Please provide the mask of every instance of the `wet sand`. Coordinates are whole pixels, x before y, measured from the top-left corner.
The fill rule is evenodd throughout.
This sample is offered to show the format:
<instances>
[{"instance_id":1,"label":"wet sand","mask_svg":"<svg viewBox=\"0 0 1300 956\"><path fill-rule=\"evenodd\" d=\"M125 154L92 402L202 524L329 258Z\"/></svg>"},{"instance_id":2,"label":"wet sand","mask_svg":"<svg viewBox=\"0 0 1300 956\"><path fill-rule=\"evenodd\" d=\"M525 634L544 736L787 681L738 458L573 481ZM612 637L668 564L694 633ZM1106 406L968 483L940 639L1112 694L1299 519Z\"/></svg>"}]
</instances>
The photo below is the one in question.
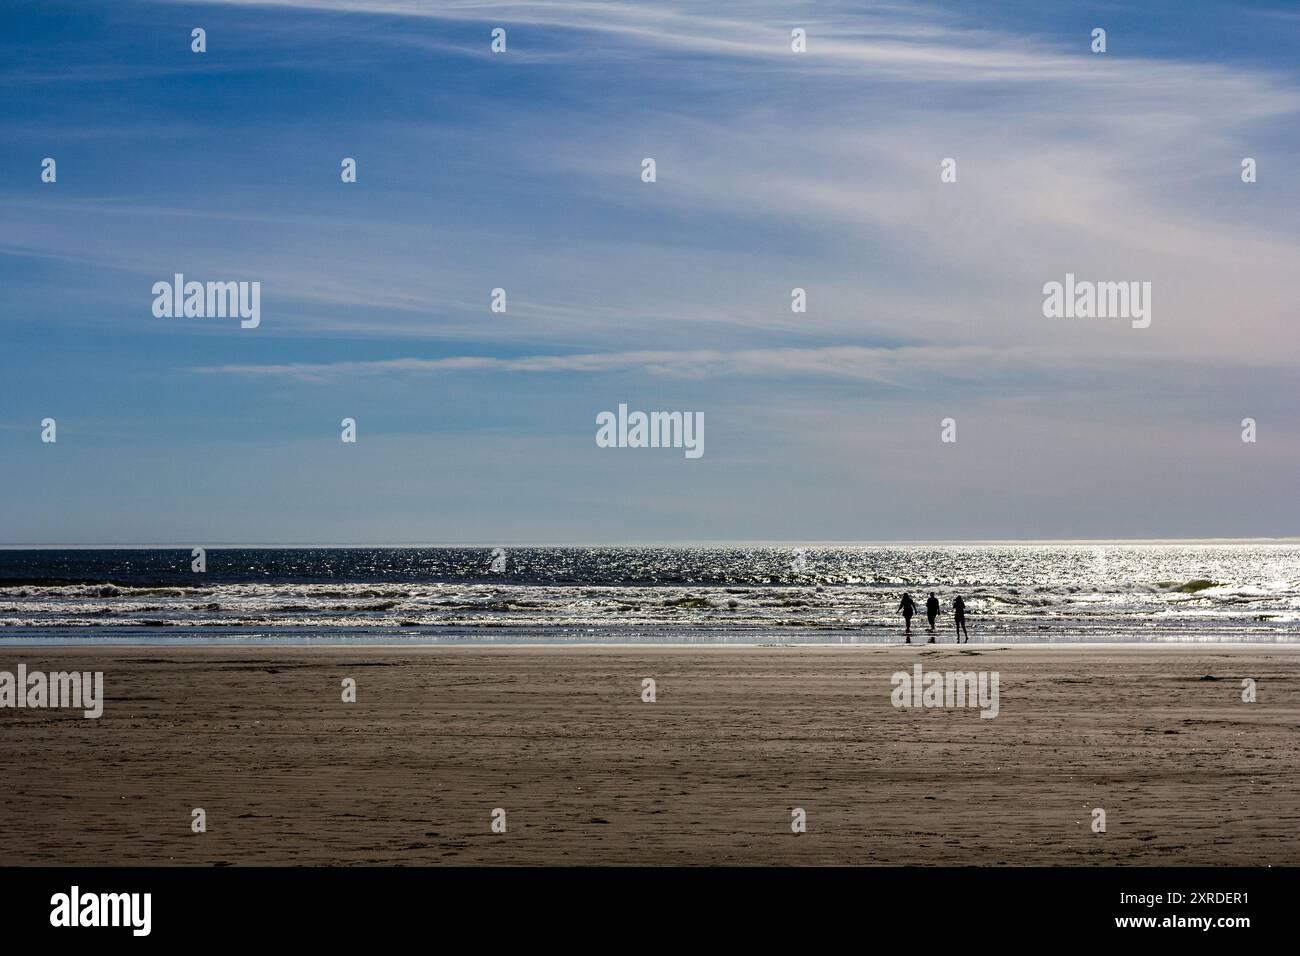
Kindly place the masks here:
<instances>
[{"instance_id":1,"label":"wet sand","mask_svg":"<svg viewBox=\"0 0 1300 956\"><path fill-rule=\"evenodd\" d=\"M0 710L0 818L5 864L799 864L1300 864L1300 647L1005 647L972 644L904 647L440 648L2 648L0 669L102 670L107 703L98 721L67 710ZM997 670L1000 715L982 720L977 709L896 709L889 676L920 661L927 670ZM1242 678L1257 679L1257 703L1242 703ZM357 703L342 702L341 680L357 680ZM206 810L207 833L190 832L195 807ZM795 807L807 812L807 833L790 830ZM505 809L506 833L492 833L493 809ZM657 701L642 702L642 679L656 681ZM1106 810L1106 833L1091 831L1096 807Z\"/></svg>"}]
</instances>

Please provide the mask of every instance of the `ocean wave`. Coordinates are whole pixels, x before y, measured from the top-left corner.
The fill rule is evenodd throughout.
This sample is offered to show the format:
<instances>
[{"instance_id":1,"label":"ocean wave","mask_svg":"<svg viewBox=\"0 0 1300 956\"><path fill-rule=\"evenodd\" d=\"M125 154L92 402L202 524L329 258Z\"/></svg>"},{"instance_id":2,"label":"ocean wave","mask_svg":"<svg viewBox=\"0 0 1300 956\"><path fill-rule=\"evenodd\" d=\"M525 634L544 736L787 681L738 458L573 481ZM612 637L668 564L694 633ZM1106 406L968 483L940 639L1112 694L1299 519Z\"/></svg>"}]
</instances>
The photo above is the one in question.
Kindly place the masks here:
<instances>
[{"instance_id":1,"label":"ocean wave","mask_svg":"<svg viewBox=\"0 0 1300 956\"><path fill-rule=\"evenodd\" d=\"M199 632L246 627L288 632L379 628L625 628L847 630L893 632L902 624L896 610L903 590L921 601L934 590L945 606L938 628L952 628L950 602L957 593L965 596L971 628L999 634L1142 634L1205 630L1296 635L1300 620L1299 547L1255 550L1157 547L1107 548L1103 561L1090 548L973 547L923 549L810 549L805 573L788 571L792 551L781 549L523 549L511 552L510 572L493 573L477 566L481 551L420 551L273 555L242 551L239 563L209 551L209 567L223 570L198 583L176 552L148 553L144 561L186 568L170 577L127 566L137 558L114 554L110 571L75 583L72 574L15 574L0 551L0 629L7 635L30 631L144 628ZM376 575L391 564L399 580L338 580L353 575ZM107 558L64 555L59 568ZM41 555L30 554L17 563L26 570L40 568ZM268 568L288 580L262 577ZM305 580L314 561L318 580Z\"/></svg>"},{"instance_id":2,"label":"ocean wave","mask_svg":"<svg viewBox=\"0 0 1300 956\"><path fill-rule=\"evenodd\" d=\"M1208 579L1198 578L1179 583L1175 582L1159 582L1159 586L1166 590L1187 593L1195 593L1208 589L1222 587L1219 583Z\"/></svg>"}]
</instances>

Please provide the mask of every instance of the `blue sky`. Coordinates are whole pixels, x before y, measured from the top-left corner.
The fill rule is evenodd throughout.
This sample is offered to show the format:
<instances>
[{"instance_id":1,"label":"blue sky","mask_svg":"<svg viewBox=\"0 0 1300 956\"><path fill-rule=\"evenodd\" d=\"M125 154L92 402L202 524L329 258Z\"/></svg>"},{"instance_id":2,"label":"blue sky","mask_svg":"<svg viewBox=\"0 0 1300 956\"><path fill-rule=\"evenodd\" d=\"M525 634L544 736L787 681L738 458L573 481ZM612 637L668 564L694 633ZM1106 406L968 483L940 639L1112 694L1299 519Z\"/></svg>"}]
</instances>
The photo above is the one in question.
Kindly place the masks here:
<instances>
[{"instance_id":1,"label":"blue sky","mask_svg":"<svg viewBox=\"0 0 1300 956\"><path fill-rule=\"evenodd\" d=\"M0 543L517 542L1284 536L1300 534L1298 396L1300 17L1293 4L1122 4L528 3L302 0L290 3L7 3L0 12L0 362ZM1153 283L1153 324L1043 318L1041 287L1065 276ZM151 286L179 271L192 279L261 281L262 323L153 317ZM618 407L703 412L706 453L596 447L595 415ZM1108 53L1088 52L1094 26L1108 29ZM358 159L358 183L340 183L342 157ZM957 159L958 182L939 183L940 159ZM357 444L338 441L342 417L357 419ZM1243 156L1258 160L1259 182L1240 182ZM492 288L507 289L508 313L489 312ZM58 420L58 443L40 443L42 418ZM190 52L191 28L207 29L208 53ZM791 28L807 29L808 52L790 53ZM40 161L57 158L58 182L40 182ZM807 289L808 313L790 312L793 287ZM489 52L495 26L507 29L508 53ZM1240 442L1242 418L1258 420L1258 442ZM939 442L944 417L957 420L957 443ZM657 159L658 182L640 182L645 156Z\"/></svg>"}]
</instances>

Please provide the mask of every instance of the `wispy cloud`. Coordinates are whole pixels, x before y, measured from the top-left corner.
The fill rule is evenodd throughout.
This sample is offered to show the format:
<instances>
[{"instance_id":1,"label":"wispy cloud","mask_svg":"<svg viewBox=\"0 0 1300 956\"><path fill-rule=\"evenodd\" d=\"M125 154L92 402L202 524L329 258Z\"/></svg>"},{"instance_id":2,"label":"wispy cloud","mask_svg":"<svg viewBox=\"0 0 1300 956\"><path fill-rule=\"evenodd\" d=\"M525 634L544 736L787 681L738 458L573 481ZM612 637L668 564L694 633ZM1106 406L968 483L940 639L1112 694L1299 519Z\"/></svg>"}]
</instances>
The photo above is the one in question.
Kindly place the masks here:
<instances>
[{"instance_id":1,"label":"wispy cloud","mask_svg":"<svg viewBox=\"0 0 1300 956\"><path fill-rule=\"evenodd\" d=\"M902 389L917 387L914 383L981 384L1041 382L1049 378L1059 387L1130 379L1141 364L1116 356L1106 361L1080 359L1061 347L913 346L890 347L831 346L806 348L648 350L506 357L465 355L431 358L409 357L312 363L231 364L193 367L185 371L206 375L224 375L323 384L373 376L427 376L462 373L601 375L611 373L633 373L677 379L785 378L841 380L874 383ZM1268 364L1268 357L1260 355L1257 364Z\"/></svg>"},{"instance_id":2,"label":"wispy cloud","mask_svg":"<svg viewBox=\"0 0 1300 956\"><path fill-rule=\"evenodd\" d=\"M722 375L813 375L890 382L889 370L914 357L938 358L934 350L914 349L887 350L851 347L823 348L750 349L727 352L714 350L644 351L558 355L538 355L509 358L482 356L455 356L430 359L407 357L380 360L196 367L190 370L197 373L289 378L304 382L327 382L349 377L398 373L431 374L476 371L538 373L600 373L636 371L654 375L694 378ZM955 361L990 358L990 349L959 349L944 353Z\"/></svg>"},{"instance_id":3,"label":"wispy cloud","mask_svg":"<svg viewBox=\"0 0 1300 956\"><path fill-rule=\"evenodd\" d=\"M779 60L794 69L843 75L846 68L858 74L947 83L1025 83L1080 82L1127 88L1130 94L1159 95L1181 89L1184 81L1195 80L1202 92L1217 83L1221 97L1268 92L1235 70L1116 56L1100 71L1087 53L1087 35L1081 35L1073 53L1064 44L973 26L973 15L960 16L939 5L830 3L797 5L760 0L728 6L722 14L689 2L574 2L550 0L511 3L464 0L433 4L417 0L219 0L223 5L398 17L433 21L527 26L604 35L652 50L738 59ZM806 29L812 56L790 57L791 28ZM1243 103L1247 113L1293 107L1268 96ZM572 45L576 55L590 59L617 54L584 42ZM211 0L175 0L202 6Z\"/></svg>"},{"instance_id":4,"label":"wispy cloud","mask_svg":"<svg viewBox=\"0 0 1300 956\"><path fill-rule=\"evenodd\" d=\"M1242 39L1287 28L1282 17L1198 5L1186 20L1071 4L1043 15L1026 5L739 2L428 2L424 0L180 0L86 7L48 0L56 12L0 34L0 127L5 216L0 217L0 279L5 285L6 460L14 491L1 522L34 537L60 522L107 529L144 521L175 491L154 533L174 538L201 486L211 528L263 528L301 540L355 505L357 487L382 488L395 504L389 527L494 520L546 537L558 488L602 535L644 536L685 498L715 536L769 534L773 502L798 502L782 529L843 531L844 514L872 513L861 534L926 534L911 518L941 499L982 535L1127 527L1197 534L1209 513L1231 525L1248 486L1258 531L1293 531L1295 470L1294 303L1300 300L1300 182L1288 175L1300 105L1295 61L1244 54L1203 22L1227 16ZM708 411L711 447L703 467L684 472L666 460L595 455L592 410L625 399ZM150 285L172 275L262 282L262 324L254 334L216 321L152 316ZM1152 282L1153 325L1043 318L1041 286L1069 271L1087 279ZM455 441L456 462L436 509L418 475L439 441ZM283 508L307 481L332 484L331 506ZM112 497L143 475L154 485L128 520ZM62 442L36 455L30 423L58 416ZM1086 31L1095 14L1112 28L1110 54L1091 56ZM364 422L361 445L342 447L333 428L345 414ZM949 414L961 421L961 445L939 446L936 425ZM188 53L189 23L210 27L210 53ZM1235 430L1245 415L1259 418L1261 443L1243 446ZM63 460L56 503L29 514ZM510 56L490 55L489 30L508 28ZM40 184L37 162L58 156L59 184ZM359 538L377 535L369 507L353 514ZM358 158L360 181L340 183L340 157ZM1239 181L1242 156L1259 159L1259 183ZM957 159L958 182L939 183L940 158ZM508 313L488 311L493 288L508 290ZM808 30L808 53L789 51L794 26ZM644 156L657 158L658 182L639 181ZM525 459L533 486L521 489L509 471ZM793 287L807 290L808 312L791 311ZM650 518L633 501L663 503ZM469 508L463 488L486 489Z\"/></svg>"},{"instance_id":5,"label":"wispy cloud","mask_svg":"<svg viewBox=\"0 0 1300 956\"><path fill-rule=\"evenodd\" d=\"M338 32L337 19L402 18L411 29L362 29L364 45L435 34L439 24L484 24L477 50L486 50L488 24L553 29L516 35L512 49L569 50L575 67L607 60L612 70L636 61L656 105L632 115L584 84L507 113L483 100L479 131L450 133L426 120L376 124L365 134L383 154L362 156L365 182L395 153L476 155L498 173L496 182L462 171L492 204L491 221L480 224L461 211L446 220L448 180L413 166L399 208L382 202L339 210L289 201L211 202L170 210L155 202L78 209L20 202L0 236L28 257L48 251L147 276L173 267L170 238L148 226L159 218L212 218L221 231L197 230L189 243L200 262L263 279L271 310L267 334L396 336L632 349L648 347L664 326L687 326L706 346L734 346L752 336L866 337L949 344L1052 344L1062 333L1037 317L1040 286L1067 270L1153 280L1160 312L1153 337L1170 333L1153 355L1231 355L1245 362L1260 338L1285 338L1272 353L1295 357L1300 339L1284 336L1300 283L1292 266L1300 252L1300 234L1281 203L1225 202L1240 156L1256 149L1272 125L1300 111L1300 93L1290 76L1222 63L1087 53L1086 33L1070 41L978 26L979 18L939 6L752 3L708 12L693 4L418 2L414 0L235 0L234 7L279 11L311 35ZM485 291L500 284L512 291L511 321L481 321ZM652 151L662 165L653 193L636 187L634 165ZM800 320L779 302L795 284L809 288L815 306ZM585 220L570 227L549 198L560 191L578 198ZM959 185L939 187L936 161L947 154L959 158ZM1087 336L1070 346L1099 356L1128 346ZM809 29L810 53L789 53L791 25ZM672 65L645 61L661 53L690 60L690 83ZM1226 311L1249 317L1252 333L1242 337L1221 319ZM514 245L501 257L501 235L531 237L526 256ZM1267 167L1272 195L1296 193ZM735 77L748 64L748 95L736 95ZM274 60L283 23L262 52ZM707 105L690 105L678 95L688 90Z\"/></svg>"}]
</instances>

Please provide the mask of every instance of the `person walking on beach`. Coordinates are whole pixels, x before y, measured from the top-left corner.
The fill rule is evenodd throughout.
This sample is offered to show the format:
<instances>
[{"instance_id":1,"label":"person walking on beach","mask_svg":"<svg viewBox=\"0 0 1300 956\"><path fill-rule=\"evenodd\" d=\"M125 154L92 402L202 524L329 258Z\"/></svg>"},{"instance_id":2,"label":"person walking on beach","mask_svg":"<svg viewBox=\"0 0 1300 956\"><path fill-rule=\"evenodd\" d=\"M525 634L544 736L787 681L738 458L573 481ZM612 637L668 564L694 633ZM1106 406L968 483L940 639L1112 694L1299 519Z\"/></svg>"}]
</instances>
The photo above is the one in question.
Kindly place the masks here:
<instances>
[{"instance_id":1,"label":"person walking on beach","mask_svg":"<svg viewBox=\"0 0 1300 956\"><path fill-rule=\"evenodd\" d=\"M953 603L953 609L955 624L957 632L957 643L962 643L962 634L965 633L966 637L966 643L969 643L969 636L966 628L965 615L965 604L961 596L957 596Z\"/></svg>"},{"instance_id":2,"label":"person walking on beach","mask_svg":"<svg viewBox=\"0 0 1300 956\"><path fill-rule=\"evenodd\" d=\"M936 618L940 611L940 603L933 592L931 592L926 603L926 611L928 622L928 628L932 635L929 639L929 643L934 643L935 639L933 635Z\"/></svg>"},{"instance_id":3,"label":"person walking on beach","mask_svg":"<svg viewBox=\"0 0 1300 956\"><path fill-rule=\"evenodd\" d=\"M899 607L905 619L905 643L910 644L910 622L916 610L916 606L909 592L903 594Z\"/></svg>"}]
</instances>

